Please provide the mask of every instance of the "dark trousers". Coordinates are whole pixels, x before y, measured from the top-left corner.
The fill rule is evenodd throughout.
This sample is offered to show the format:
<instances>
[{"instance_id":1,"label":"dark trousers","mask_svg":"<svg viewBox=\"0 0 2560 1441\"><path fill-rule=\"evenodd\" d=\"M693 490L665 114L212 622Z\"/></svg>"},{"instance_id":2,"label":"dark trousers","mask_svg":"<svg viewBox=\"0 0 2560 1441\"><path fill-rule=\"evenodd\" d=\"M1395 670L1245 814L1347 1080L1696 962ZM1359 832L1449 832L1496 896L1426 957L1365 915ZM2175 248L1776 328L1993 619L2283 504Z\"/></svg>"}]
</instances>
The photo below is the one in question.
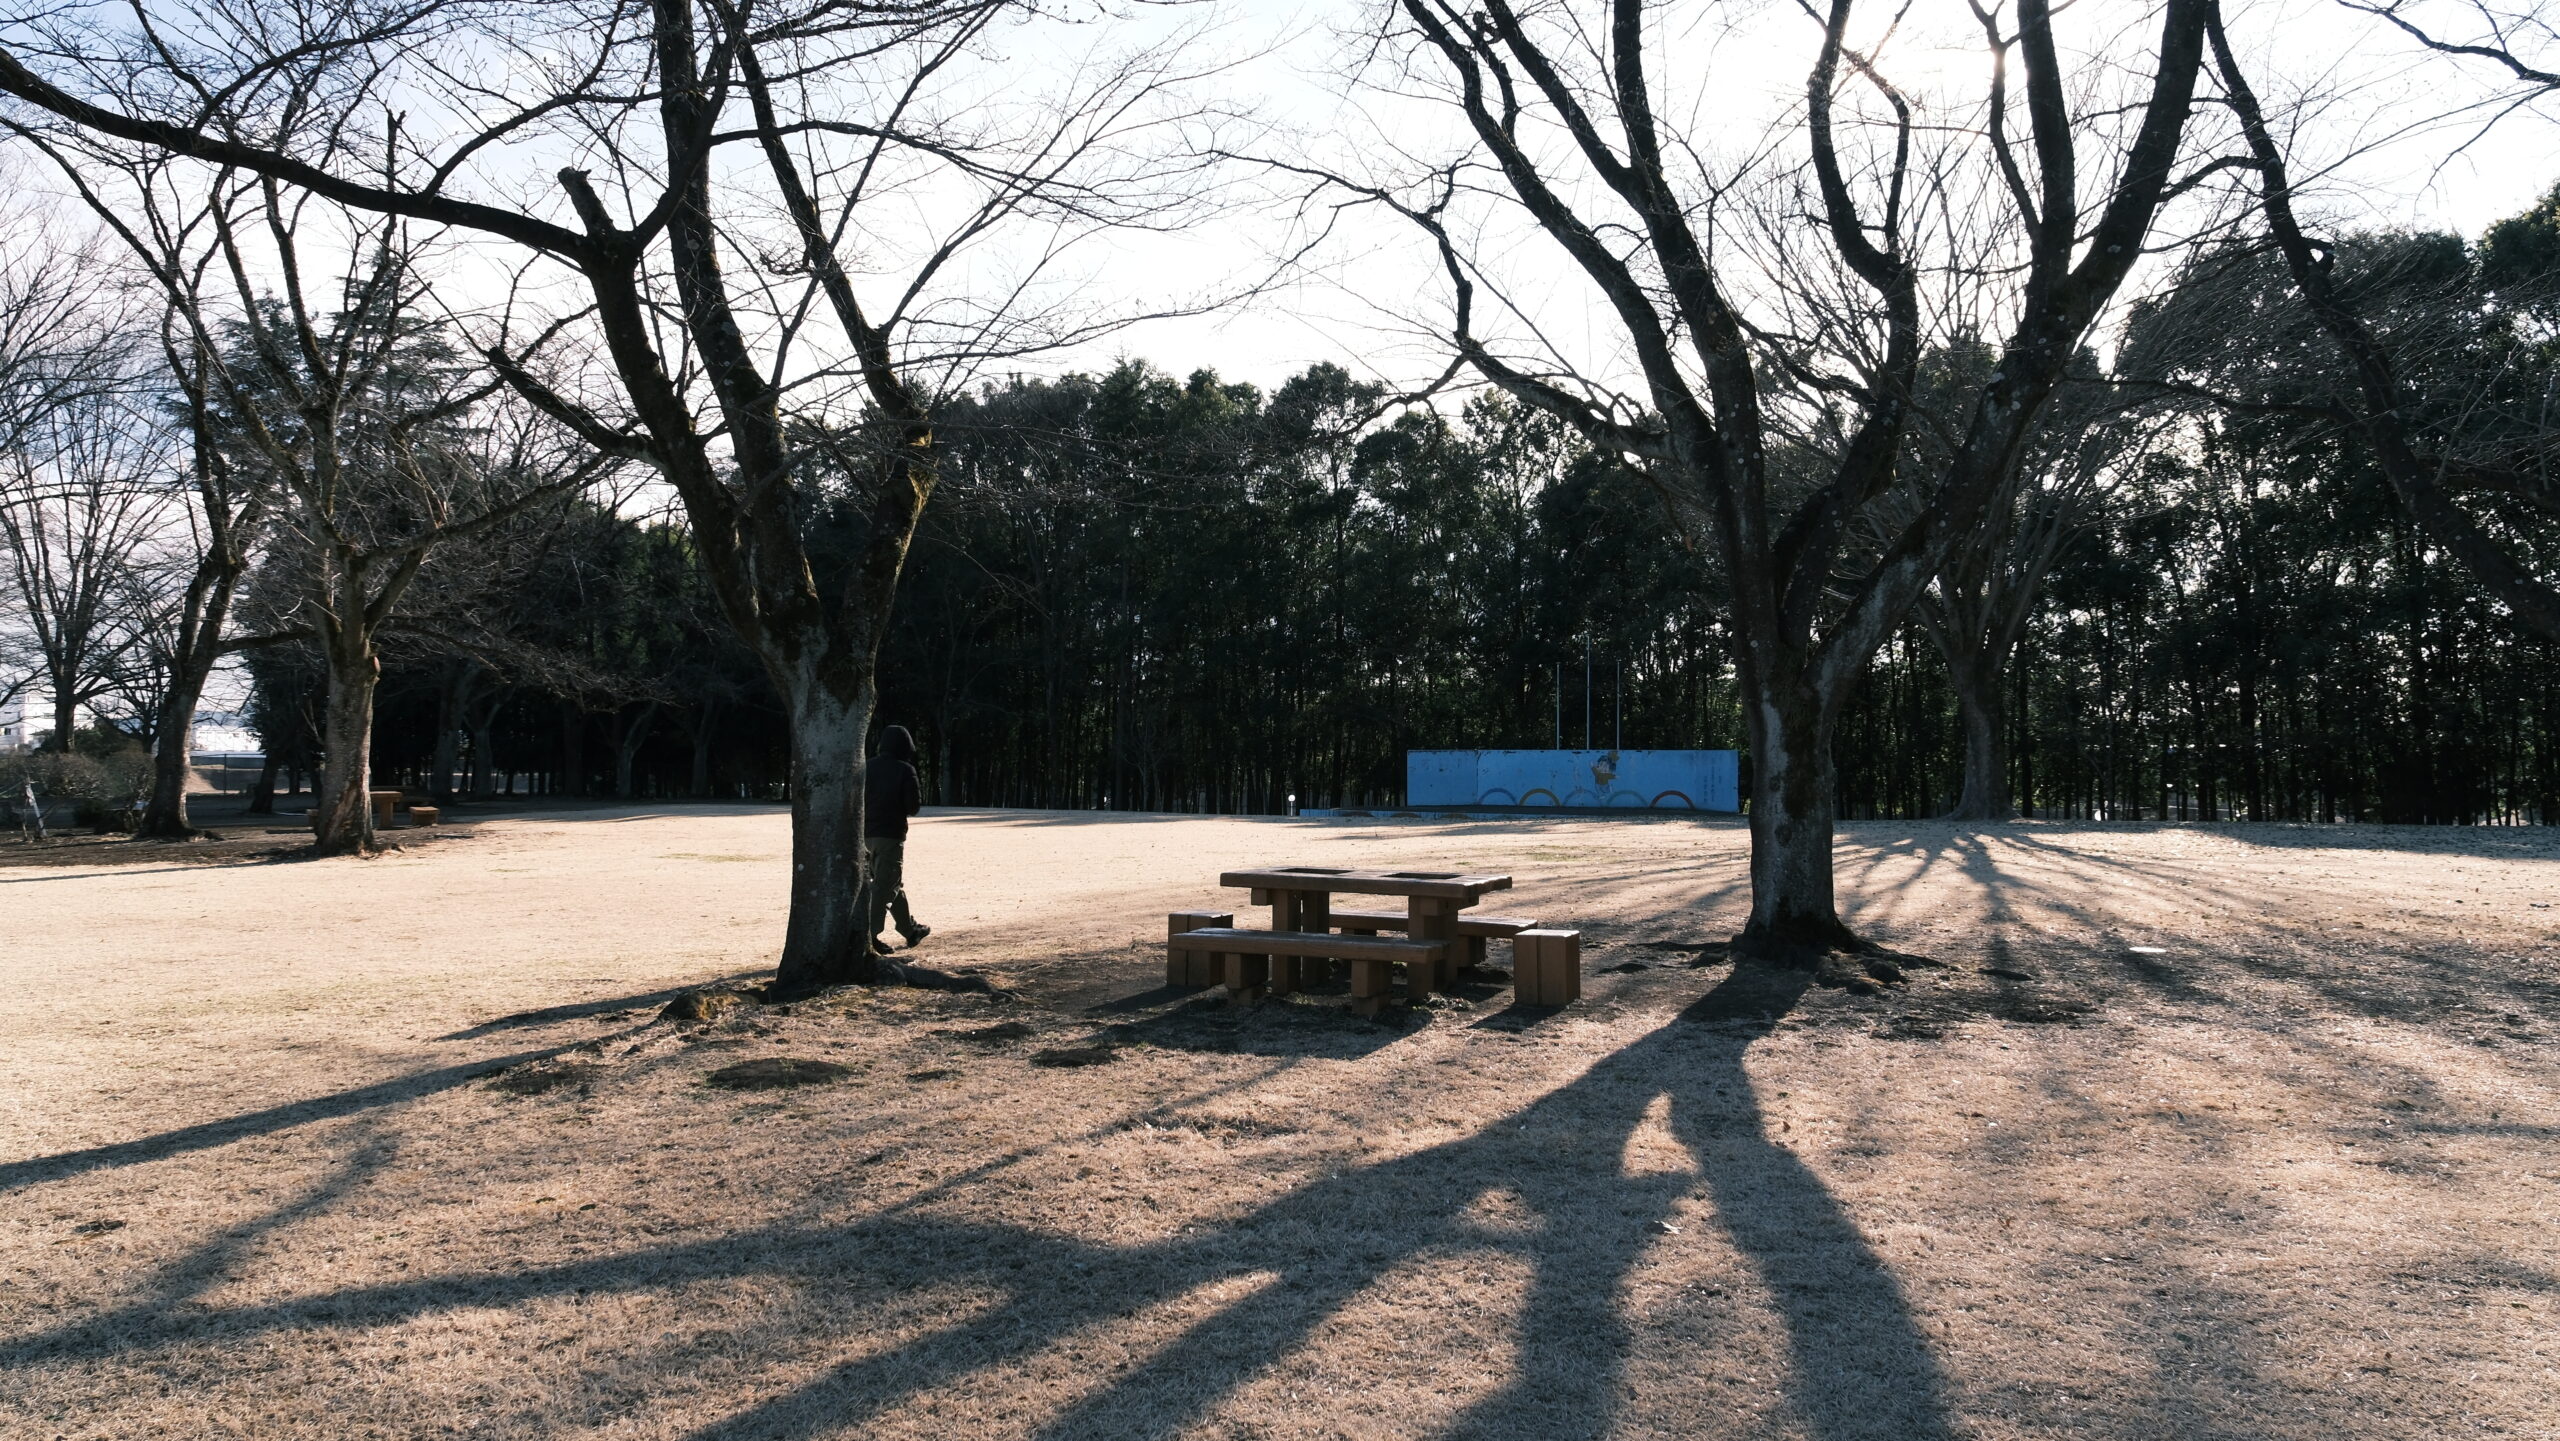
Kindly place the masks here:
<instances>
[{"instance_id":1,"label":"dark trousers","mask_svg":"<svg viewBox=\"0 0 2560 1441\"><path fill-rule=\"evenodd\" d=\"M902 936L912 937L920 928L913 915L903 888L903 840L865 839L868 878L863 903L866 936L875 942L880 939L883 924L893 915Z\"/></svg>"}]
</instances>

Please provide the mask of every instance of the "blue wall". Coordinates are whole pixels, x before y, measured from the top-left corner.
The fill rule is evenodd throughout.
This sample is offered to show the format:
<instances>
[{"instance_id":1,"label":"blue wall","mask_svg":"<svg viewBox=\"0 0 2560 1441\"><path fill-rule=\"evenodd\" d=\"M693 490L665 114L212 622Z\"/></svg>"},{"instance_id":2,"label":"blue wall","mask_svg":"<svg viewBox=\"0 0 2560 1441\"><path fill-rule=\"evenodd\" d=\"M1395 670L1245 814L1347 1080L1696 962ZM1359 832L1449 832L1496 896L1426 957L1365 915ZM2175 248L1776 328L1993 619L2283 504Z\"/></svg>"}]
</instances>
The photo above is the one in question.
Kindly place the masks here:
<instances>
[{"instance_id":1,"label":"blue wall","mask_svg":"<svg viewBox=\"0 0 2560 1441\"><path fill-rule=\"evenodd\" d=\"M1482 751L1408 751L1407 806L1554 806L1580 808L1679 809L1732 812L1738 810L1738 757L1735 751L1480 750Z\"/></svg>"}]
</instances>

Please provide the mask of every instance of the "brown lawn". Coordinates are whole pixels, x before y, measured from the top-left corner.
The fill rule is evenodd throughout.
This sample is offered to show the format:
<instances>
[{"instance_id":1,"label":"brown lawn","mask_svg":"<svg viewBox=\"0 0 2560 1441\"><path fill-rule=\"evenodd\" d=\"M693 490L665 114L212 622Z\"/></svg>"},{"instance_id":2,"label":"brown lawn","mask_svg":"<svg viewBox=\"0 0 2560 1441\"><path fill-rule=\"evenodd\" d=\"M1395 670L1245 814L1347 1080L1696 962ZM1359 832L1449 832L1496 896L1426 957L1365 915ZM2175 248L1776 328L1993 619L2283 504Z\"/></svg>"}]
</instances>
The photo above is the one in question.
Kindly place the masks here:
<instances>
[{"instance_id":1,"label":"brown lawn","mask_svg":"<svg viewBox=\"0 0 2560 1441\"><path fill-rule=\"evenodd\" d=\"M375 862L259 860L287 838L91 849L70 864L0 865L0 1437L179 1437L2368 1437L2560 1435L2560 839L2539 830L1855 824L1839 848L1844 906L1868 934L1946 965L1885 998L1807 991L1722 961L1744 898L1737 824L1296 821L941 812L920 824L909 861L931 961L1000 976L1022 999L854 992L690 1028L651 1019L681 989L754 972L778 938L787 834L778 809L701 807L532 813L465 823ZM1493 983L1385 1026L1351 1019L1332 995L1237 1012L1157 988L1164 912L1244 900L1213 885L1222 865L1440 864L1516 875L1501 905L1586 932L1587 1000L1562 1014L1516 1012ZM711 1070L771 1055L837 1061L851 1077L796 1091L715 1090ZM1040 1051L1110 1044L1108 1065L1041 1067Z\"/></svg>"}]
</instances>

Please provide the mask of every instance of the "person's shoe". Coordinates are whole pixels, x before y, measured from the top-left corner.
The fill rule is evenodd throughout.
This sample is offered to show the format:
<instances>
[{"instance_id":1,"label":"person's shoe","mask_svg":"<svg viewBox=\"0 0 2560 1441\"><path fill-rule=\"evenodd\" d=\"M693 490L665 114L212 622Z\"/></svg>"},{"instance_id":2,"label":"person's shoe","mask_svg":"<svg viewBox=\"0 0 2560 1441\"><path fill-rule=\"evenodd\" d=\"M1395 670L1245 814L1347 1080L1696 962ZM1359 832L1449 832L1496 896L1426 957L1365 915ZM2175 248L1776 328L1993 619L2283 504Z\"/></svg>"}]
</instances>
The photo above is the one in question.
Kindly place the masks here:
<instances>
[{"instance_id":1,"label":"person's shoe","mask_svg":"<svg viewBox=\"0 0 2560 1441\"><path fill-rule=\"evenodd\" d=\"M902 930L901 935L907 949L913 949L920 945L933 931L929 925L918 924L911 932Z\"/></svg>"}]
</instances>

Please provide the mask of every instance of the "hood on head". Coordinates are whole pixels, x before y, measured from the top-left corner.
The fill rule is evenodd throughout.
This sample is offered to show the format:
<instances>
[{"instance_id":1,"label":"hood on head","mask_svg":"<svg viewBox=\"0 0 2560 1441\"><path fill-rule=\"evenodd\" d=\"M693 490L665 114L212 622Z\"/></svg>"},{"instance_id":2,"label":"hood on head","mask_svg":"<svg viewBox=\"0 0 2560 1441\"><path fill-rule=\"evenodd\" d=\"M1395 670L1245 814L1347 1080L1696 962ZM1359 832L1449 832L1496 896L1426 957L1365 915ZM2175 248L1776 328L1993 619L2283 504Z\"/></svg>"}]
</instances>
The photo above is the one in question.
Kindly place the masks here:
<instances>
[{"instance_id":1,"label":"hood on head","mask_svg":"<svg viewBox=\"0 0 2560 1441\"><path fill-rule=\"evenodd\" d=\"M881 741L880 754L903 761L913 761L917 753L916 745L909 731L904 726L892 725L884 729Z\"/></svg>"}]
</instances>

